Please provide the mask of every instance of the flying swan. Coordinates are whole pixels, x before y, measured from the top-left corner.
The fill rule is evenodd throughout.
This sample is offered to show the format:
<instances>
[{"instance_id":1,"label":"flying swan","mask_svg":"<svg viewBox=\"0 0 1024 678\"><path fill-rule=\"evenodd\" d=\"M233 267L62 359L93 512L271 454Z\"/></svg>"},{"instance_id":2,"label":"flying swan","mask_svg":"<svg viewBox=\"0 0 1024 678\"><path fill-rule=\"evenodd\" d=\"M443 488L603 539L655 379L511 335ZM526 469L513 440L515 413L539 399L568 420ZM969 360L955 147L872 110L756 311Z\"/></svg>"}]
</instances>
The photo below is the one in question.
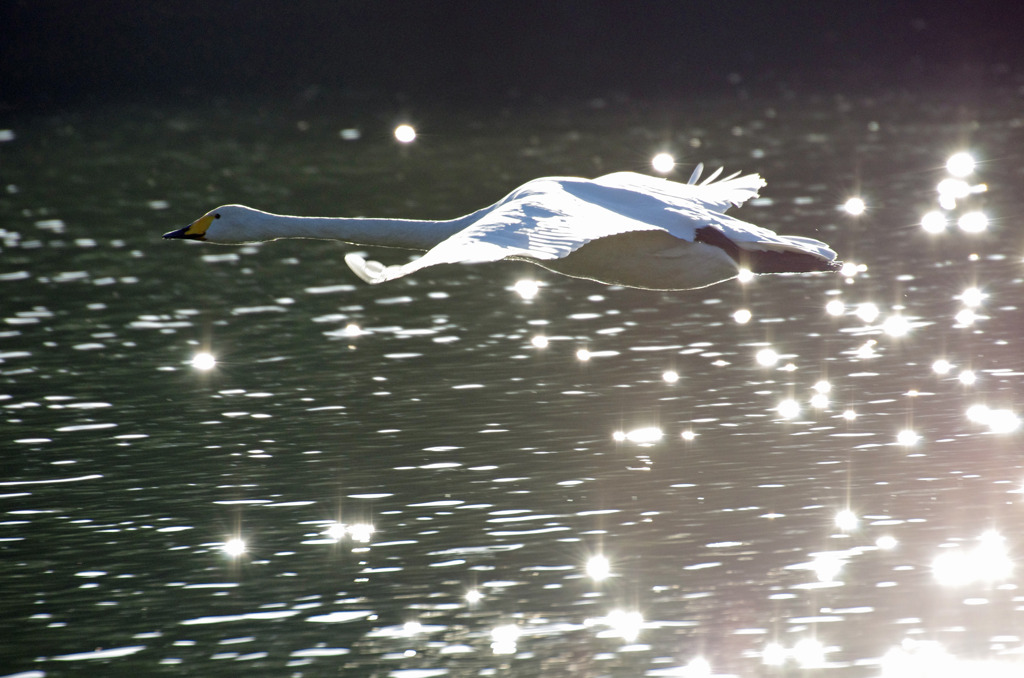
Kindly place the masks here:
<instances>
[{"instance_id":1,"label":"flying swan","mask_svg":"<svg viewBox=\"0 0 1024 678\"><path fill-rule=\"evenodd\" d=\"M426 251L421 257L403 265L384 265L351 252L345 256L346 264L364 281L374 284L402 277L425 267L440 264L522 260L568 276L638 288L664 290L694 289L731 279L743 268L754 273L791 273L839 270L836 253L821 241L805 237L781 235L726 215L726 210L756 196L765 183L758 174L734 175L715 181L722 169L698 184L703 167L699 164L686 184L629 172L612 173L592 180L567 177L546 177L529 181L493 205L463 217L444 221L392 219L303 217L276 215L240 205L226 205L212 210L188 226L163 235L169 239L187 239L226 244L250 243L285 238L333 239L359 245L403 248Z\"/></svg>"}]
</instances>

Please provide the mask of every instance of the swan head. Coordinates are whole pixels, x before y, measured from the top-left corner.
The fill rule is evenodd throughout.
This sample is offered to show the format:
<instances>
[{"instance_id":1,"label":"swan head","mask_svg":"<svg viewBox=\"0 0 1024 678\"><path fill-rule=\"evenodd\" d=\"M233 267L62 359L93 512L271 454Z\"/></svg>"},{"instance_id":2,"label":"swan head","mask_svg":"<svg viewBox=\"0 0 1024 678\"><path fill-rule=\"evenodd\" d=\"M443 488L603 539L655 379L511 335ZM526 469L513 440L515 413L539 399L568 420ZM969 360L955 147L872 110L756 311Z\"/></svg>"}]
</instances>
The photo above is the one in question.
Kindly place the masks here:
<instances>
[{"instance_id":1,"label":"swan head","mask_svg":"<svg viewBox=\"0 0 1024 678\"><path fill-rule=\"evenodd\" d=\"M267 213L241 205L224 205L210 211L187 226L164 234L164 239L179 239L196 240L215 243L233 244L255 242L266 239L259 236L258 226Z\"/></svg>"}]
</instances>

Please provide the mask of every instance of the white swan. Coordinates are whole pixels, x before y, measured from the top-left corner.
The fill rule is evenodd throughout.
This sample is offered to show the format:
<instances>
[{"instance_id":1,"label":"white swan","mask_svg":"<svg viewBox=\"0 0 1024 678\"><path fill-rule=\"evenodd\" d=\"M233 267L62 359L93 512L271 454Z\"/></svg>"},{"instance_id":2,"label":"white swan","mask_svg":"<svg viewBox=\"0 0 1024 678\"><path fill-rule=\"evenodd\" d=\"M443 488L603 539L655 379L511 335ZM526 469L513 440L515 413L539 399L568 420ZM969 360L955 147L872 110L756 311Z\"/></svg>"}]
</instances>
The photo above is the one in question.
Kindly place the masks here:
<instances>
[{"instance_id":1,"label":"white swan","mask_svg":"<svg viewBox=\"0 0 1024 678\"><path fill-rule=\"evenodd\" d=\"M720 169L698 185L702 165L698 165L687 185L625 171L593 179L550 177L529 181L493 205L463 217L445 221L390 219L300 217L276 215L236 204L216 208L188 226L165 234L163 238L188 239L230 244L247 243L284 238L314 238L339 240L355 244L427 250L423 256L406 264L387 266L350 252L344 261L365 282L382 283L435 264L485 262L507 259L525 260L564 275L637 288L675 290L703 287L735 277L742 267L754 273L833 271L839 268L835 253L824 242L800 236L784 236L725 215L727 208L755 197L765 182L759 175L732 176L715 181Z\"/></svg>"}]
</instances>

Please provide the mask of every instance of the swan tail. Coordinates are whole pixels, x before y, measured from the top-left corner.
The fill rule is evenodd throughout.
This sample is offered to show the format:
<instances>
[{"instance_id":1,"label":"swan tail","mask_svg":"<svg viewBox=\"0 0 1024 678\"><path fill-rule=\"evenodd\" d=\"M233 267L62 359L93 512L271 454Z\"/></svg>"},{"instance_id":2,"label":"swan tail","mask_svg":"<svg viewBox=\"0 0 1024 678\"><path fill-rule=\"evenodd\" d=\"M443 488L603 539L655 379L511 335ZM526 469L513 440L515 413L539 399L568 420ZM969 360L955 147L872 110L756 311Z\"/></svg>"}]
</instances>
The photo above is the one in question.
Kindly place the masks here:
<instances>
[{"instance_id":1,"label":"swan tail","mask_svg":"<svg viewBox=\"0 0 1024 678\"><path fill-rule=\"evenodd\" d=\"M781 236L773 234L763 239L748 241L731 240L725 233L711 226L707 226L696 229L695 241L715 246L723 250L738 264L754 273L789 273L838 271L842 266L842 262L838 261L836 253L823 242L810 238L798 236Z\"/></svg>"}]
</instances>

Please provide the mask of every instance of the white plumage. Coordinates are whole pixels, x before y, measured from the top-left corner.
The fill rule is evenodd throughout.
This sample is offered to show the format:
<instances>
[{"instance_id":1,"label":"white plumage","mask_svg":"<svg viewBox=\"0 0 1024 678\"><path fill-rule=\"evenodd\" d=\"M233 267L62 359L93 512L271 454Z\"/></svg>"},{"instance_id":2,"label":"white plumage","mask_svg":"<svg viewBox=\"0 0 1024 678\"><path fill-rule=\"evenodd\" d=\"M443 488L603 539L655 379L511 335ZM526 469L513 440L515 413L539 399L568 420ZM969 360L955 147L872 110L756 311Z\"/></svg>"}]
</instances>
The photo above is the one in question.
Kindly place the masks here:
<instances>
[{"instance_id":1,"label":"white plumage","mask_svg":"<svg viewBox=\"0 0 1024 678\"><path fill-rule=\"evenodd\" d=\"M594 179L550 177L531 180L491 206L461 218L445 221L279 216L239 205L225 205L209 212L194 223L163 236L235 244L291 237L333 239L356 244L426 250L426 254L404 265L386 266L350 252L344 259L359 277L370 283L385 282L436 264L491 262L506 259L525 260L566 275L640 288L677 290L701 287L735 277L743 267L757 274L838 270L835 253L824 242L800 236L783 236L726 215L726 210L756 196L765 182L757 173L714 181L721 170L699 184L700 165L686 184L629 172L614 173Z\"/></svg>"}]
</instances>

